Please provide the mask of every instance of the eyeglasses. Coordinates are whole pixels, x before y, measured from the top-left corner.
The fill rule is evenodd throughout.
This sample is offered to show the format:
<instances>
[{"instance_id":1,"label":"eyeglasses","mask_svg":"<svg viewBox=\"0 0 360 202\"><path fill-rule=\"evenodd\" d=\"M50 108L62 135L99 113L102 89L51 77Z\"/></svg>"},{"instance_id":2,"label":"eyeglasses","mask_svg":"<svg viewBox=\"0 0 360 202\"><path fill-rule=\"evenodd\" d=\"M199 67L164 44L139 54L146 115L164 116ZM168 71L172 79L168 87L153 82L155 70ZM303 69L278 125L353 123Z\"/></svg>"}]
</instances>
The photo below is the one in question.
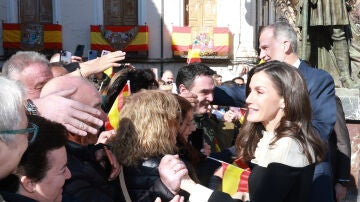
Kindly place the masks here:
<instances>
[{"instance_id":1,"label":"eyeglasses","mask_svg":"<svg viewBox=\"0 0 360 202\"><path fill-rule=\"evenodd\" d=\"M29 143L33 143L35 140L38 134L39 127L35 124L30 122L28 124L28 128L15 130L6 130L0 131L1 134L28 134L28 139Z\"/></svg>"}]
</instances>

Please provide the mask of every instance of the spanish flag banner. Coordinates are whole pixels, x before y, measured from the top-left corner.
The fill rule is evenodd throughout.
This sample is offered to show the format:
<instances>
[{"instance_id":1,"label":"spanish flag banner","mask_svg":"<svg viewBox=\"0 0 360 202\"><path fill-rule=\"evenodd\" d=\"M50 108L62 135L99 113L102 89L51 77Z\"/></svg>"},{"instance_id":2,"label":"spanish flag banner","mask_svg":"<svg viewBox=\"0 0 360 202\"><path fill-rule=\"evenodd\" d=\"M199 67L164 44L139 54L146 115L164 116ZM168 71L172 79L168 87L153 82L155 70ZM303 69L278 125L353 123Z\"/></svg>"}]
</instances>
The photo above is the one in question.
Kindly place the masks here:
<instances>
[{"instance_id":1,"label":"spanish flag banner","mask_svg":"<svg viewBox=\"0 0 360 202\"><path fill-rule=\"evenodd\" d=\"M229 47L230 41L229 34L230 32L228 27L214 27L213 30L213 38L214 42L213 51L218 56L228 56L229 54Z\"/></svg>"},{"instance_id":2,"label":"spanish flag banner","mask_svg":"<svg viewBox=\"0 0 360 202\"><path fill-rule=\"evenodd\" d=\"M61 50L62 48L62 26L57 24L45 24L44 27L44 48L47 49L52 49Z\"/></svg>"},{"instance_id":3,"label":"spanish flag banner","mask_svg":"<svg viewBox=\"0 0 360 202\"><path fill-rule=\"evenodd\" d=\"M175 27L175 25L172 29L172 50L174 55L182 55L189 50L189 46L190 48L192 44L191 29L190 27Z\"/></svg>"},{"instance_id":4,"label":"spanish flag banner","mask_svg":"<svg viewBox=\"0 0 360 202\"><path fill-rule=\"evenodd\" d=\"M107 50L114 51L119 50L114 48L116 43L120 47L121 42L124 48L120 50L127 52L148 51L148 26L104 26L102 27L98 25L90 25L90 33L91 49L100 51L103 50Z\"/></svg>"},{"instance_id":5,"label":"spanish flag banner","mask_svg":"<svg viewBox=\"0 0 360 202\"><path fill-rule=\"evenodd\" d=\"M222 59L228 59L230 55L230 32L229 28L225 27L210 27L207 31L203 31L199 32L195 27L178 27L174 26L172 29L172 46L173 56L176 56L184 58L188 58L192 55L196 56L199 55L199 58ZM194 49L192 44L197 44L197 47Z\"/></svg>"},{"instance_id":6,"label":"spanish flag banner","mask_svg":"<svg viewBox=\"0 0 360 202\"><path fill-rule=\"evenodd\" d=\"M23 49L25 46L25 49L31 49L32 46L37 49L60 50L62 49L62 26L57 24L43 24L45 25L37 24L23 24L7 23L3 23L3 48L14 49ZM36 48L34 43L37 43ZM25 43L23 45L20 43Z\"/></svg>"},{"instance_id":7,"label":"spanish flag banner","mask_svg":"<svg viewBox=\"0 0 360 202\"><path fill-rule=\"evenodd\" d=\"M126 97L130 96L131 93L130 88L130 82L129 79L117 97L112 106L108 114L108 117L106 122L105 123L105 128L107 131L110 130L115 129L115 131L118 127L120 118L120 112L123 105L124 99Z\"/></svg>"}]
</instances>

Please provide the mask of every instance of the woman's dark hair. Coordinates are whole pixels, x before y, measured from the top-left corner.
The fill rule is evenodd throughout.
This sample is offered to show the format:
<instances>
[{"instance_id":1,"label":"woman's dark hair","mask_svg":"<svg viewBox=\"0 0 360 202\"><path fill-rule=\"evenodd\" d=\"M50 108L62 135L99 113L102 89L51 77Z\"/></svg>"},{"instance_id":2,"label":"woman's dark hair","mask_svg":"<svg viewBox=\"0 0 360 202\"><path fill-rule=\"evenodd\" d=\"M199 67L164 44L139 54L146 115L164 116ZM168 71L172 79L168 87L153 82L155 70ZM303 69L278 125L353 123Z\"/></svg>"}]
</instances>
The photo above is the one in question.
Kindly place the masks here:
<instances>
[{"instance_id":1,"label":"woman's dark hair","mask_svg":"<svg viewBox=\"0 0 360 202\"><path fill-rule=\"evenodd\" d=\"M282 137L290 137L295 139L302 147L309 162L312 163L311 150L313 150L316 158L316 162L320 161L324 158L325 152L325 147L317 132L312 125L312 110L306 84L300 72L295 68L283 62L275 61L270 61L255 67L248 72L248 81L246 85L246 94L249 95L250 91L249 85L254 74L261 72L264 72L271 80L279 95L283 97L285 102L284 115L280 121L279 125L275 130L276 137L271 144L273 144ZM254 156L257 144L262 136L262 131L265 129L261 122L251 122L245 121L245 122L240 131L236 141L236 148L241 157L245 160L251 160Z\"/></svg>"},{"instance_id":2,"label":"woman's dark hair","mask_svg":"<svg viewBox=\"0 0 360 202\"><path fill-rule=\"evenodd\" d=\"M36 182L41 181L45 176L47 171L50 169L51 165L49 165L48 157L47 156L50 151L61 148L66 145L67 139L67 132L64 126L58 123L53 122L39 116L28 116L29 122L36 124L39 128L38 130L38 134L34 142L30 144L27 149L23 155L18 167L16 174L22 176L26 176L30 178Z\"/></svg>"},{"instance_id":3,"label":"woman's dark hair","mask_svg":"<svg viewBox=\"0 0 360 202\"><path fill-rule=\"evenodd\" d=\"M131 93L135 93L141 90L142 89L158 89L159 85L156 79L156 77L154 73L151 69L135 69L133 70L126 70L117 72L113 77L113 81L109 82L111 83L106 95L105 98L104 102L102 106L104 111L107 113L109 112L116 98L123 88L128 80L130 81L130 89Z\"/></svg>"},{"instance_id":4,"label":"woman's dark hair","mask_svg":"<svg viewBox=\"0 0 360 202\"><path fill-rule=\"evenodd\" d=\"M201 160L205 159L206 156L203 154L198 150L190 143L186 140L184 138L182 135L178 134L176 138L177 142L178 152L181 158L187 166L188 169L190 169L189 172L190 177L197 182L199 182L198 176L195 173L194 167L197 167ZM181 111L181 117L182 121L186 118L187 114L190 110L194 110L190 102L184 98L176 94L173 95L177 98L177 99L179 103Z\"/></svg>"}]
</instances>

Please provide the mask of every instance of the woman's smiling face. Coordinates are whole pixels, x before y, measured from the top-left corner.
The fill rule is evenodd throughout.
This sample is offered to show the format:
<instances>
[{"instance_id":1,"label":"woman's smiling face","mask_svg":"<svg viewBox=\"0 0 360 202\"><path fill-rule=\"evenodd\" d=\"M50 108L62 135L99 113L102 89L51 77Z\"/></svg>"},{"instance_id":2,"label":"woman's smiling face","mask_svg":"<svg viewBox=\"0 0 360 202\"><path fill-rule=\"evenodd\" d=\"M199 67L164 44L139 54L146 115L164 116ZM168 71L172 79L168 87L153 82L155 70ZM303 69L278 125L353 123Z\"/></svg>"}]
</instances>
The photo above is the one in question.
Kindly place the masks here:
<instances>
[{"instance_id":1,"label":"woman's smiling face","mask_svg":"<svg viewBox=\"0 0 360 202\"><path fill-rule=\"evenodd\" d=\"M261 122L265 128L269 131L273 131L277 126L284 114L282 109L284 108L284 97L280 96L278 90L274 87L274 83L270 78L263 70L254 74L251 79L249 86L250 92L246 100L246 102L248 109L247 121L252 122Z\"/></svg>"}]
</instances>

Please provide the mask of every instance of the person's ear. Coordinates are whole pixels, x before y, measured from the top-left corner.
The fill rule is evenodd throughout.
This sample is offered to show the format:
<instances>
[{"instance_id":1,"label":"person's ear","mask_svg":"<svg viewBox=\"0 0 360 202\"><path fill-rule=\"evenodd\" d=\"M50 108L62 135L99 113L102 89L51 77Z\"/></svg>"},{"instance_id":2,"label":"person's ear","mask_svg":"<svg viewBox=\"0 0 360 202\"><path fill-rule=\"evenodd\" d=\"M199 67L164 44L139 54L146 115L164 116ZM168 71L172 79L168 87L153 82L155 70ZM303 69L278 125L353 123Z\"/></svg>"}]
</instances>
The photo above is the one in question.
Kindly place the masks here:
<instances>
[{"instance_id":1,"label":"person's ear","mask_svg":"<svg viewBox=\"0 0 360 202\"><path fill-rule=\"evenodd\" d=\"M285 104L284 99L283 97L280 101L280 109L284 109L285 108Z\"/></svg>"},{"instance_id":2,"label":"person's ear","mask_svg":"<svg viewBox=\"0 0 360 202\"><path fill-rule=\"evenodd\" d=\"M283 45L284 52L288 52L291 47L291 45L289 41L285 41L284 40Z\"/></svg>"},{"instance_id":3,"label":"person's ear","mask_svg":"<svg viewBox=\"0 0 360 202\"><path fill-rule=\"evenodd\" d=\"M31 193L35 192L35 187L36 183L31 179L26 176L22 176L20 179L20 182L25 191Z\"/></svg>"},{"instance_id":4,"label":"person's ear","mask_svg":"<svg viewBox=\"0 0 360 202\"><path fill-rule=\"evenodd\" d=\"M179 90L179 94L184 93L188 93L189 91L185 86L184 84L180 84L178 90Z\"/></svg>"}]
</instances>

